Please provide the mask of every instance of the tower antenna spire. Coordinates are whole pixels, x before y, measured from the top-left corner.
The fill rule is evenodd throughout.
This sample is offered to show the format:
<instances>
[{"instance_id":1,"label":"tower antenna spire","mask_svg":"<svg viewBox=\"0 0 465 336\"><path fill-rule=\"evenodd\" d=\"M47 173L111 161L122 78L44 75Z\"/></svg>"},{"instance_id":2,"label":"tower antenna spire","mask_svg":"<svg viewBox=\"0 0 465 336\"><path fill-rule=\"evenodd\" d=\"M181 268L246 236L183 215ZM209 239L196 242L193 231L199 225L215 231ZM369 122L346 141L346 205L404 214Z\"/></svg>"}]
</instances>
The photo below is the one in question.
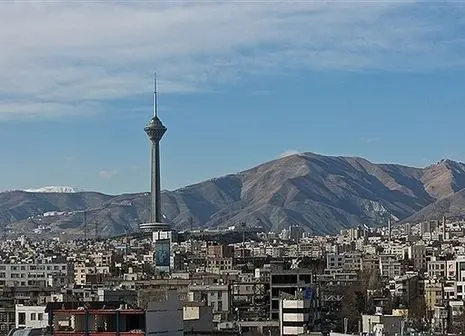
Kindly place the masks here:
<instances>
[{"instance_id":1,"label":"tower antenna spire","mask_svg":"<svg viewBox=\"0 0 465 336\"><path fill-rule=\"evenodd\" d=\"M157 87L157 83L156 72L154 72L153 77L153 116L156 117L158 116L158 106Z\"/></svg>"}]
</instances>

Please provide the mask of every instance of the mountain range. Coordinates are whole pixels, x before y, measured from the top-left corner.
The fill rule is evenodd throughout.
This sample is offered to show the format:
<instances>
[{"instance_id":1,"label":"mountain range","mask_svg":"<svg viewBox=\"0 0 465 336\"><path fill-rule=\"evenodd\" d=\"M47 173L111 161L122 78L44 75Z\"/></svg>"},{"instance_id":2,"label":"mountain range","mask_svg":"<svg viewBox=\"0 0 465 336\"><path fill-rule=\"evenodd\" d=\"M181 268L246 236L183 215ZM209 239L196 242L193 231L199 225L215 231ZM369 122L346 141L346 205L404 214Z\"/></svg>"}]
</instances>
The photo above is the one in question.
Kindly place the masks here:
<instances>
[{"instance_id":1,"label":"mountain range","mask_svg":"<svg viewBox=\"0 0 465 336\"><path fill-rule=\"evenodd\" d=\"M209 228L245 225L250 227L260 226L269 231L278 231L291 225L297 225L314 234L333 234L341 229L362 225L374 226L385 225L388 219L410 221L437 219L445 215L449 217L460 217L465 214L465 164L449 160L442 160L423 169L394 164L376 164L360 157L339 157L325 156L312 153L301 153L274 160L245 171L209 180L176 190L162 192L162 209L166 220L179 230L190 228ZM89 235L110 236L137 231L139 223L149 220L149 193L110 195L94 192L83 192L66 187L24 191L10 191L0 193L0 226L5 227L10 234L25 234L51 237L61 233L70 236L82 236L85 231Z\"/></svg>"},{"instance_id":2,"label":"mountain range","mask_svg":"<svg viewBox=\"0 0 465 336\"><path fill-rule=\"evenodd\" d=\"M35 189L29 189L23 190L27 192L44 193L74 193L84 191L74 187L64 186L45 186L47 187L43 187Z\"/></svg>"}]
</instances>

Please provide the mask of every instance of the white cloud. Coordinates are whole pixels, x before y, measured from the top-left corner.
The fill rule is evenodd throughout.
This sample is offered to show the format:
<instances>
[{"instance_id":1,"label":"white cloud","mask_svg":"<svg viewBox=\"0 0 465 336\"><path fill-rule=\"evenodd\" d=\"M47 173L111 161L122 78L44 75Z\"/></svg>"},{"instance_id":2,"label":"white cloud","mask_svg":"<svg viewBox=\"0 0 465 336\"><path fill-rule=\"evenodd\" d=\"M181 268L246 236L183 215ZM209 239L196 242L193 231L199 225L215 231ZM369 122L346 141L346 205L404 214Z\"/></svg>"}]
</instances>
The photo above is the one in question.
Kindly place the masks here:
<instances>
[{"instance_id":1,"label":"white cloud","mask_svg":"<svg viewBox=\"0 0 465 336\"><path fill-rule=\"evenodd\" d=\"M278 2L133 2L80 2L70 1L50 2L13 1L0 3L0 118L15 118L19 115L43 117L95 112L103 108L108 101L131 97L137 94L148 94L151 87L151 71L158 70L161 92L190 92L207 89L214 85L241 79L246 76L295 69L327 69L421 71L445 67L463 67L464 61L460 55L465 43L457 32L463 31L460 7L453 4L428 6L410 1L370 2L326 2L322 1Z\"/></svg>"},{"instance_id":2,"label":"white cloud","mask_svg":"<svg viewBox=\"0 0 465 336\"><path fill-rule=\"evenodd\" d=\"M115 170L102 170L97 174L102 178L107 179L111 179L118 175L118 172Z\"/></svg>"},{"instance_id":3,"label":"white cloud","mask_svg":"<svg viewBox=\"0 0 465 336\"><path fill-rule=\"evenodd\" d=\"M289 156L299 154L300 152L294 149L291 149L287 150L282 153L277 157L282 158Z\"/></svg>"}]
</instances>

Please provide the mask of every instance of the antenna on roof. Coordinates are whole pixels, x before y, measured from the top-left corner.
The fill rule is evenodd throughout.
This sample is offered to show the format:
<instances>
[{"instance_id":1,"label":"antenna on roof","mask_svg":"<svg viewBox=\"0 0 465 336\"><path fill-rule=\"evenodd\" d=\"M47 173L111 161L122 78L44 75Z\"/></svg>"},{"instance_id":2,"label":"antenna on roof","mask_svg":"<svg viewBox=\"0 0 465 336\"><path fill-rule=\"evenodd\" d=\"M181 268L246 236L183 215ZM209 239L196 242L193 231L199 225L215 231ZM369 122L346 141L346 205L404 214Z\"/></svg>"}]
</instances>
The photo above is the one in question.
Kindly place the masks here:
<instances>
[{"instance_id":1,"label":"antenna on roof","mask_svg":"<svg viewBox=\"0 0 465 336\"><path fill-rule=\"evenodd\" d=\"M158 106L157 87L157 83L156 72L154 72L153 79L153 116L156 117L158 116Z\"/></svg>"}]
</instances>

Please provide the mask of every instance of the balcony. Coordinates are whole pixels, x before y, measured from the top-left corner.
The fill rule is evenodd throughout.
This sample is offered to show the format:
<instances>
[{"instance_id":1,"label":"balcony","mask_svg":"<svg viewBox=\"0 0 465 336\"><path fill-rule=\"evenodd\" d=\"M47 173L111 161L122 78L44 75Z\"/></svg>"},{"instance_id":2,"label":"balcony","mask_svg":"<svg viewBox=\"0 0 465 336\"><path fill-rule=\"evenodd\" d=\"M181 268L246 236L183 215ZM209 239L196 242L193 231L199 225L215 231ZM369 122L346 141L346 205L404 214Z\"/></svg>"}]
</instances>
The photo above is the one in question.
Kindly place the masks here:
<instances>
[{"instance_id":1,"label":"balcony","mask_svg":"<svg viewBox=\"0 0 465 336\"><path fill-rule=\"evenodd\" d=\"M134 308L129 308L123 305L119 306L114 304L98 302L93 302L83 307L59 307L60 303L52 308L48 307L50 323L53 329L53 336L113 336L120 335L143 336L145 333L145 310Z\"/></svg>"}]
</instances>

